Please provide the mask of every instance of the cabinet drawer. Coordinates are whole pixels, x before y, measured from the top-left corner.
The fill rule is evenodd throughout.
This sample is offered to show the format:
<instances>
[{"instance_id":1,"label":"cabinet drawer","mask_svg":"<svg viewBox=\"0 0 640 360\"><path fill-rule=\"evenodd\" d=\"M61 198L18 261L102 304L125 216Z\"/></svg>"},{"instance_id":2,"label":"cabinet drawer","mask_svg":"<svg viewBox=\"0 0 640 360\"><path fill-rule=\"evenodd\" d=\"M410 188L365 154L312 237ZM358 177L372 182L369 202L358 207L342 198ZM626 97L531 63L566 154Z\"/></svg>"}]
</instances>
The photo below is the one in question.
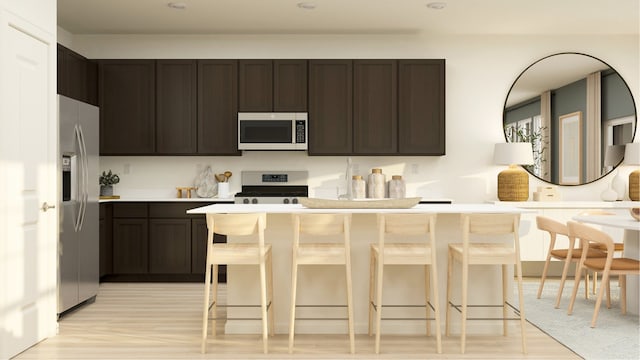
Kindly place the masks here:
<instances>
[{"instance_id":1,"label":"cabinet drawer","mask_svg":"<svg viewBox=\"0 0 640 360\"><path fill-rule=\"evenodd\" d=\"M146 218L148 211L146 203L116 203L113 207L113 217L118 218Z\"/></svg>"},{"instance_id":2,"label":"cabinet drawer","mask_svg":"<svg viewBox=\"0 0 640 360\"><path fill-rule=\"evenodd\" d=\"M149 218L181 218L204 217L204 215L191 215L186 213L187 210L192 209L203 206L209 205L211 203L201 203L191 202L187 203L149 203Z\"/></svg>"}]
</instances>

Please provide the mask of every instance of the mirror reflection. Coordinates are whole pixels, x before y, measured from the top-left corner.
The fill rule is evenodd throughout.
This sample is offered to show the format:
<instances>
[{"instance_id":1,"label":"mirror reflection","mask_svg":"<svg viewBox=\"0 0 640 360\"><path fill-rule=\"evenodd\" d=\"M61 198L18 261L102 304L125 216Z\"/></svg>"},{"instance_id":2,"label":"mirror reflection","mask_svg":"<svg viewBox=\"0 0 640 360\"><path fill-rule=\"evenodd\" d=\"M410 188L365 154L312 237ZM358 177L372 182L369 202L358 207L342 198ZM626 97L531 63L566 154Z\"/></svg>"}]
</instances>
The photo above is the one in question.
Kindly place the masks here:
<instances>
[{"instance_id":1,"label":"mirror reflection","mask_svg":"<svg viewBox=\"0 0 640 360\"><path fill-rule=\"evenodd\" d=\"M588 55L577 53L561 53L545 57L532 64L520 74L512 86L505 102L503 117L505 135L507 142L532 142L534 151L534 165L525 167L531 174L545 181L561 185L578 185L595 181L613 170L622 160L625 144L632 141L636 127L636 112L634 100L626 83L618 73L603 61Z\"/></svg>"}]
</instances>

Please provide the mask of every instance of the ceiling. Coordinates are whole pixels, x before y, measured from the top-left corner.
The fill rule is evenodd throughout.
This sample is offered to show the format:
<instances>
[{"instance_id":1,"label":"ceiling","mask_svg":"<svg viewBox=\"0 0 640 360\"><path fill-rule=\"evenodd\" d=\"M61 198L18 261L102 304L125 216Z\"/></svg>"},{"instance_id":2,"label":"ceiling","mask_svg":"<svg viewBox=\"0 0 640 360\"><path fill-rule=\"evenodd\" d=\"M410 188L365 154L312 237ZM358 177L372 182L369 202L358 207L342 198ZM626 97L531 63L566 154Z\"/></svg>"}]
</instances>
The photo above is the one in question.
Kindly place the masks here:
<instances>
[{"instance_id":1,"label":"ceiling","mask_svg":"<svg viewBox=\"0 0 640 360\"><path fill-rule=\"evenodd\" d=\"M58 25L72 34L536 34L540 35L583 34L640 34L640 5L638 0L395 0L108 0L58 0ZM172 1L185 4L185 9L173 9L166 5ZM446 6L438 11L425 5L431 2L438 2ZM302 2L316 6L310 10L297 6Z\"/></svg>"}]
</instances>

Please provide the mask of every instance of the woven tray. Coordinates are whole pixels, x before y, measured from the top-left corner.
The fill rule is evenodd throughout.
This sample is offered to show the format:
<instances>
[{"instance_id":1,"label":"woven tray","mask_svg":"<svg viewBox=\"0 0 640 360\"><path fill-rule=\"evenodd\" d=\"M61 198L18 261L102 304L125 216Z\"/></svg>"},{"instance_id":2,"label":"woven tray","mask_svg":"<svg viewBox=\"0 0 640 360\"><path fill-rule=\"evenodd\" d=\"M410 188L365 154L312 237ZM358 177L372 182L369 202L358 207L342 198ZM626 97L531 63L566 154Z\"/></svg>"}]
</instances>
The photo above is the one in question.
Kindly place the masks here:
<instances>
[{"instance_id":1,"label":"woven tray","mask_svg":"<svg viewBox=\"0 0 640 360\"><path fill-rule=\"evenodd\" d=\"M298 200L300 204L307 208L328 209L334 208L335 209L354 208L352 209L365 208L394 209L411 208L418 204L422 198L418 197L412 197L414 198L390 199L374 199L352 200L337 200L313 198L299 198Z\"/></svg>"}]
</instances>

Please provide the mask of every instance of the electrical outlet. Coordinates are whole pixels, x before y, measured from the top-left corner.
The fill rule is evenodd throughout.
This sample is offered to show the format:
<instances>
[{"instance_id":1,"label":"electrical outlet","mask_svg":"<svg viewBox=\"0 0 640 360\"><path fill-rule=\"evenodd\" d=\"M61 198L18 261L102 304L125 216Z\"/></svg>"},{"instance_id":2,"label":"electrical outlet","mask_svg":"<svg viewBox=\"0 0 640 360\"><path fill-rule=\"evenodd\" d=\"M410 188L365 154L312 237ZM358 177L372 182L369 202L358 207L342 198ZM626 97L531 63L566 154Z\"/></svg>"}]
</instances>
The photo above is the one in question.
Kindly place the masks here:
<instances>
[{"instance_id":1,"label":"electrical outlet","mask_svg":"<svg viewBox=\"0 0 640 360\"><path fill-rule=\"evenodd\" d=\"M359 164L352 164L352 174L355 175L359 175Z\"/></svg>"},{"instance_id":2,"label":"electrical outlet","mask_svg":"<svg viewBox=\"0 0 640 360\"><path fill-rule=\"evenodd\" d=\"M411 164L411 173L414 174L418 174L419 172L419 165L414 163L415 164Z\"/></svg>"},{"instance_id":3,"label":"electrical outlet","mask_svg":"<svg viewBox=\"0 0 640 360\"><path fill-rule=\"evenodd\" d=\"M124 164L123 174L130 174L131 170L131 165L129 163L125 163L127 164Z\"/></svg>"}]
</instances>

